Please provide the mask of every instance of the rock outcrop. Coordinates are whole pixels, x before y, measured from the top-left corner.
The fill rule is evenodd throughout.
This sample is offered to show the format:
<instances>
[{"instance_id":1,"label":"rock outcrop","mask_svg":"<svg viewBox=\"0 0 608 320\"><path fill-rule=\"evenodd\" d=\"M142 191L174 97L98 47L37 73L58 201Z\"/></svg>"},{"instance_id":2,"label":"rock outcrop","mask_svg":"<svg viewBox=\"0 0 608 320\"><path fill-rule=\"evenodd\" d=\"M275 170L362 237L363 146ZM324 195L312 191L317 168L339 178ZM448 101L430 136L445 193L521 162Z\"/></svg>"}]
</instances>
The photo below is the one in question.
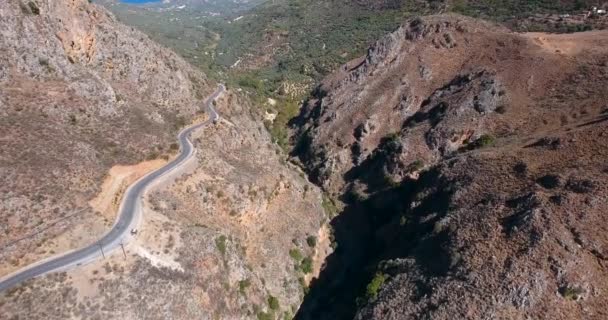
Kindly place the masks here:
<instances>
[{"instance_id":1,"label":"rock outcrop","mask_svg":"<svg viewBox=\"0 0 608 320\"><path fill-rule=\"evenodd\" d=\"M298 313L299 319L450 319L605 318L606 297L600 293L607 289L605 265L606 224L601 217L608 207L604 194L608 191L608 177L604 162L608 154L607 131L608 71L606 64L608 33L600 31L568 35L518 34L488 23L454 15L414 18L373 45L366 56L351 62L320 84L293 124L298 133L294 156L301 161L314 181L345 203L345 209L333 222L338 250L327 259L327 264Z\"/></svg>"}]
</instances>

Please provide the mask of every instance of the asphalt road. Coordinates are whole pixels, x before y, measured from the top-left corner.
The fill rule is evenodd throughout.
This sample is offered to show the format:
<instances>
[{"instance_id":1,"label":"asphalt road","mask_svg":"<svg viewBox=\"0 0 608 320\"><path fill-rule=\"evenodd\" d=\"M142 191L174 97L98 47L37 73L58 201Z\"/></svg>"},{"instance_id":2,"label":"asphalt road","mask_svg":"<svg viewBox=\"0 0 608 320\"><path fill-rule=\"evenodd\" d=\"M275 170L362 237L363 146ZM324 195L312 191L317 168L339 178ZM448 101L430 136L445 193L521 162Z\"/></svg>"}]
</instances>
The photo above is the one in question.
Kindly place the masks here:
<instances>
[{"instance_id":1,"label":"asphalt road","mask_svg":"<svg viewBox=\"0 0 608 320\"><path fill-rule=\"evenodd\" d=\"M178 136L180 147L180 154L168 164L142 178L128 188L120 206L117 220L111 230L95 243L83 248L37 262L18 271L0 280L0 292L10 288L26 280L49 273L64 270L87 263L102 257L102 251L107 254L129 240L131 230L136 227L139 218L141 214L141 202L144 192L155 180L180 166L194 154L194 149L189 137L192 132L208 124L219 120L219 116L213 106L213 101L226 90L224 85L220 85L214 94L205 101L205 107L209 115L209 120L182 130Z\"/></svg>"}]
</instances>

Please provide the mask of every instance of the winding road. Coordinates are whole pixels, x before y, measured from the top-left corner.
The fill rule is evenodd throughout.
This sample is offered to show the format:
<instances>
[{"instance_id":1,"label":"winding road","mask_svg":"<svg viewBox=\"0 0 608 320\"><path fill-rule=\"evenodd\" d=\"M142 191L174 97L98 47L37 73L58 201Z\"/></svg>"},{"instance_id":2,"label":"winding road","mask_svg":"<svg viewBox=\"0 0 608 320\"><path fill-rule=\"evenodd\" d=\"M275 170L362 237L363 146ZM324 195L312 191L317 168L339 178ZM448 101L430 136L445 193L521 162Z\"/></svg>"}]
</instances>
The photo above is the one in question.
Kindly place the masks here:
<instances>
[{"instance_id":1,"label":"winding road","mask_svg":"<svg viewBox=\"0 0 608 320\"><path fill-rule=\"evenodd\" d=\"M214 123L219 120L219 116L212 104L226 89L224 85L219 85L218 89L205 101L205 107L209 114L209 119L202 123L184 129L177 135L180 146L180 153L176 158L166 165L140 179L128 188L122 200L119 210L117 219L111 230L96 242L86 247L56 256L37 262L1 279L0 280L0 292L10 288L26 280L49 273L64 270L87 263L102 257L103 252L107 253L119 247L122 243L126 243L129 238L131 229L135 228L141 215L141 201L147 188L160 177L184 164L194 153L194 148L189 138L192 132L212 122Z\"/></svg>"}]
</instances>

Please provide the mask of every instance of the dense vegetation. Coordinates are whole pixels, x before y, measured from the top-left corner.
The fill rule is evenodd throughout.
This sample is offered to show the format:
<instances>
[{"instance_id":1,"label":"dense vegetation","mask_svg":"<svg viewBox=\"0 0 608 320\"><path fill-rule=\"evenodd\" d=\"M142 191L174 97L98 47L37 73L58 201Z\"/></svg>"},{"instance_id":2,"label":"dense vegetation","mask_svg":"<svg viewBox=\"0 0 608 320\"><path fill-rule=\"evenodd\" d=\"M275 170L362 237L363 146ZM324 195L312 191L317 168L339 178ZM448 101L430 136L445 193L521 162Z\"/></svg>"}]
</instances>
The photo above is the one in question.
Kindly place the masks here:
<instances>
[{"instance_id":1,"label":"dense vegetation","mask_svg":"<svg viewBox=\"0 0 608 320\"><path fill-rule=\"evenodd\" d=\"M142 29L154 39L172 48L213 78L244 89L252 95L259 105L263 106L270 96L278 101L275 107L266 106L267 111L277 114L277 118L267 126L277 143L284 147L288 147L288 134L286 128L288 120L297 114L299 105L308 89L338 66L362 54L371 43L382 35L393 30L409 15L433 12L434 7L422 2L407 1L402 4L384 8L363 3L344 0L277 0L267 2L244 14L227 14L223 16L212 16L200 11L190 11L186 10L166 12L120 5L110 7L122 21ZM270 61L251 68L231 68L239 59L266 54L270 50L275 52ZM297 93L281 92L280 88L287 82L300 87ZM279 42L267 42L268 38L277 37L281 35L284 39Z\"/></svg>"},{"instance_id":2,"label":"dense vegetation","mask_svg":"<svg viewBox=\"0 0 608 320\"><path fill-rule=\"evenodd\" d=\"M167 12L123 5L110 6L120 19L145 31L154 39L172 48L204 71L211 77L247 91L264 110L278 115L275 120L265 123L277 143L286 149L289 145L288 120L297 114L300 102L312 86L343 63L363 54L370 43L399 26L402 21L409 16L450 11L472 16L481 17L511 24L515 21L537 13L569 13L590 8L597 1L587 0L460 0L446 1L436 0L420 1L398 0L272 0L264 3L248 11L242 12L226 9L218 16L203 8L180 10ZM241 62L258 58L265 55L269 56L267 60L244 67L234 67ZM300 89L289 93L282 89L285 83L293 84ZM563 31L585 30L584 26L565 26ZM267 97L278 101L274 107L267 105ZM534 31L541 31L543 26L534 25Z\"/></svg>"},{"instance_id":3,"label":"dense vegetation","mask_svg":"<svg viewBox=\"0 0 608 320\"><path fill-rule=\"evenodd\" d=\"M277 99L279 103L276 108L270 108L277 116L273 123L266 123L277 144L288 148L289 140L287 129L287 121L298 113L300 101L305 97L305 93L317 82L340 65L364 53L367 47L380 36L395 29L406 17L422 12L430 12L426 5L410 4L396 8L380 9L372 9L350 1L285 0L269 2L257 8L236 23L226 24L216 21L207 26L223 36L216 49L223 53L221 58L203 67L208 70L218 65L226 71L226 79L259 97L262 104L268 96ZM275 50L276 53L271 61L255 69L234 71L226 68L248 53L257 56L264 55L268 50ZM295 92L282 92L281 87L286 83L294 84L302 89ZM275 37L284 39L273 42L267 39Z\"/></svg>"},{"instance_id":4,"label":"dense vegetation","mask_svg":"<svg viewBox=\"0 0 608 320\"><path fill-rule=\"evenodd\" d=\"M502 21L514 18L523 18L533 14L542 13L569 13L573 11L585 10L597 5L598 1L588 0L454 0L450 8L452 11L466 15Z\"/></svg>"}]
</instances>

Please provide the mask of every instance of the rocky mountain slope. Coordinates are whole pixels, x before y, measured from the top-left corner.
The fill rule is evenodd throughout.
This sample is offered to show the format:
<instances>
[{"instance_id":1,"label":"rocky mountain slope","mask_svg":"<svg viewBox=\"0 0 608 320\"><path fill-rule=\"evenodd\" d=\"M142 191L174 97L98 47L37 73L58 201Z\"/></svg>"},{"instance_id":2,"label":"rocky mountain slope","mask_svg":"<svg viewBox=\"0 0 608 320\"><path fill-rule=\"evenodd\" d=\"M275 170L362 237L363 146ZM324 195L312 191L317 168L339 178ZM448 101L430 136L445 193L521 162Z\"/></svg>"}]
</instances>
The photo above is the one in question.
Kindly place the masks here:
<instances>
[{"instance_id":1,"label":"rocky mountain slope","mask_svg":"<svg viewBox=\"0 0 608 320\"><path fill-rule=\"evenodd\" d=\"M2 176L0 219L0 277L36 261L93 242L112 226L122 191L136 178L165 163L177 152L176 134L184 125L206 119L200 109L203 101L217 86L173 53L149 40L146 35L120 24L104 9L83 0L24 1L13 0L0 3L0 171ZM216 105L224 120L216 126L206 127L195 135L196 158L167 182L155 186L145 197L143 219L135 240L125 244L124 250L106 254L106 259L59 274L34 279L0 294L0 314L8 318L47 319L84 318L122 319L211 318L243 318L289 314L300 303L307 280L317 271L328 249L320 192L292 168L288 166L264 129L250 101L229 91Z\"/></svg>"},{"instance_id":2,"label":"rocky mountain slope","mask_svg":"<svg viewBox=\"0 0 608 320\"><path fill-rule=\"evenodd\" d=\"M601 217L608 207L605 196L608 185L607 155L608 92L604 89L608 81L608 33L600 31L562 35L514 33L496 25L459 16L447 15L413 19L372 46L365 57L350 62L319 85L292 126L298 131L294 155L306 167L312 179L345 204L343 212L332 221L338 248L328 259L319 280L314 283L297 317L303 319L450 319L605 318L606 267L606 224Z\"/></svg>"},{"instance_id":3,"label":"rocky mountain slope","mask_svg":"<svg viewBox=\"0 0 608 320\"><path fill-rule=\"evenodd\" d=\"M202 75L169 51L147 40L147 36L115 22L112 16L85 1L5 1L0 5L1 21L0 63L1 143L2 197L2 260L7 262L2 269L15 269L49 253L38 253L47 241L77 224L98 219L87 203L99 190L105 174L113 165L133 163L173 152L169 147L178 129L190 121L199 108L200 100L215 89Z\"/></svg>"}]
</instances>

